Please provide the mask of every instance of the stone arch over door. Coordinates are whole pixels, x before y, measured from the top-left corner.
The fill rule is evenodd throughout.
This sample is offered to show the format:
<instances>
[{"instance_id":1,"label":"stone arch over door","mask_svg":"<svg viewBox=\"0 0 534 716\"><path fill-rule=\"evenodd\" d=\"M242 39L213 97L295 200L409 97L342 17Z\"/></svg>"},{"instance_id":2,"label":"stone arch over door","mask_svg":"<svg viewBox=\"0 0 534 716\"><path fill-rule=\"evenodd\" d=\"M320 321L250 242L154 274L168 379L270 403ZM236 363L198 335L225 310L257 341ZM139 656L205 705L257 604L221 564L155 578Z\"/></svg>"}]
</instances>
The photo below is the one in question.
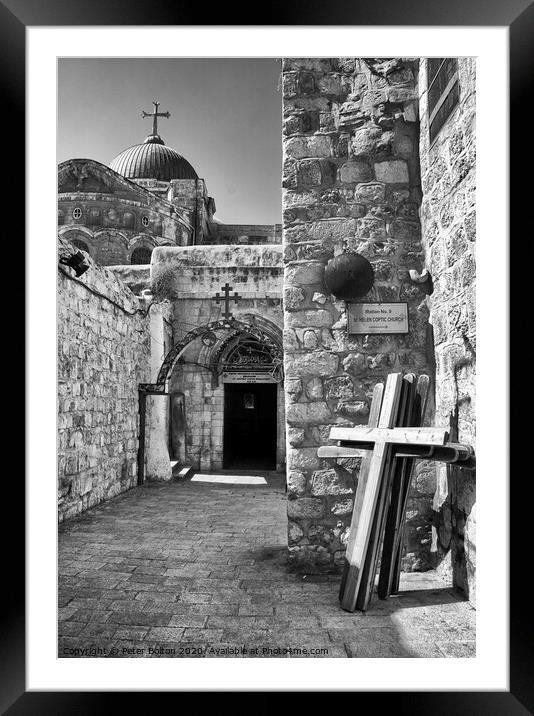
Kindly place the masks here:
<instances>
[{"instance_id":1,"label":"stone arch over door","mask_svg":"<svg viewBox=\"0 0 534 716\"><path fill-rule=\"evenodd\" d=\"M206 336L211 333L216 334L219 330L231 335L242 334L247 334L257 339L272 348L273 353L281 362L283 358L282 335L280 328L273 323L265 319L253 321L244 321L236 319L225 319L212 322L191 330L178 342L174 345L164 358L155 383L151 384L141 384L141 389L146 389L155 392L165 393L169 386L170 377L175 366L184 350L195 340ZM228 335L218 339L219 345L228 339Z\"/></svg>"},{"instance_id":2,"label":"stone arch over door","mask_svg":"<svg viewBox=\"0 0 534 716\"><path fill-rule=\"evenodd\" d=\"M285 419L284 412L282 331L278 326L260 316L247 315L246 320L230 319L214 321L191 330L171 348L163 360L155 384L140 384L140 392L170 395L170 423L177 416L176 426L170 425L170 459L183 463L184 457L183 445L185 441L185 464L201 470L221 469L223 465L224 411L228 394L236 389L226 384L232 382L223 376L228 356L241 344L260 347L265 353L274 377L269 379L270 387L253 387L258 393L271 391L271 421L275 459L277 468L281 469L285 463ZM180 434L173 435L175 428Z\"/></svg>"}]
</instances>

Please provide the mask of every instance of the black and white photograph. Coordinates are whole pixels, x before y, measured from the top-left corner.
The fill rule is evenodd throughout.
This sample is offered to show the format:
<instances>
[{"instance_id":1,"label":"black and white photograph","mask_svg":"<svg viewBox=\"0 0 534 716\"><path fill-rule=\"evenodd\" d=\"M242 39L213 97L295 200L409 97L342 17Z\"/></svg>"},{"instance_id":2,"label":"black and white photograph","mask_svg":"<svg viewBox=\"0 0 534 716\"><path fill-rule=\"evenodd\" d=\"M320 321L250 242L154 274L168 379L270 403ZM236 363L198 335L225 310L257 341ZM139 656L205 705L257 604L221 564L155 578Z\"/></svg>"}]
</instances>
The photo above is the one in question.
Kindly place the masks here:
<instances>
[{"instance_id":1,"label":"black and white photograph","mask_svg":"<svg viewBox=\"0 0 534 716\"><path fill-rule=\"evenodd\" d=\"M141 658L476 659L476 580L477 133L476 56L412 57L58 57L57 65L57 376L58 659Z\"/></svg>"},{"instance_id":2,"label":"black and white photograph","mask_svg":"<svg viewBox=\"0 0 534 716\"><path fill-rule=\"evenodd\" d=\"M273 2L251 12L250 5L202 6L173 2L0 0L2 118L4 145L5 341L14 360L8 362L3 493L5 536L0 662L0 712L10 716L106 713L172 698L180 707L183 691L203 694L262 693L344 693L360 709L379 709L412 716L534 715L532 619L528 605L528 534L532 488L524 465L524 439L511 418L527 409L528 371L511 359L511 340L529 335L510 328L529 315L526 299L511 310L511 295L528 285L528 255L513 250L526 237L532 157L525 108L531 95L534 0L438 2Z\"/></svg>"}]
</instances>

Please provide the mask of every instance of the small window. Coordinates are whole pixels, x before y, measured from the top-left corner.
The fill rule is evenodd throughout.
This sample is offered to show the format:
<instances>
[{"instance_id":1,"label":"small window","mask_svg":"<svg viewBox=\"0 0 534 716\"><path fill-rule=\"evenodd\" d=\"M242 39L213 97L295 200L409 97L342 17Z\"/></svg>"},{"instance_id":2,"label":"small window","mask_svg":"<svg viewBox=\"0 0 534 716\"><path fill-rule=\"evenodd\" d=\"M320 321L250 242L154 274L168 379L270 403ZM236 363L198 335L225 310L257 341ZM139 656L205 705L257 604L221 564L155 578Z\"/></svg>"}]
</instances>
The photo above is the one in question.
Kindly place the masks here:
<instances>
[{"instance_id":1,"label":"small window","mask_svg":"<svg viewBox=\"0 0 534 716\"><path fill-rule=\"evenodd\" d=\"M254 409L255 407L255 395L252 393L244 393L243 398L243 407L246 409Z\"/></svg>"},{"instance_id":2,"label":"small window","mask_svg":"<svg viewBox=\"0 0 534 716\"><path fill-rule=\"evenodd\" d=\"M132 252L131 257L131 265L145 265L150 264L151 260L152 249L147 247L138 247Z\"/></svg>"},{"instance_id":3,"label":"small window","mask_svg":"<svg viewBox=\"0 0 534 716\"><path fill-rule=\"evenodd\" d=\"M147 216L143 216L142 219L142 225L146 227L148 227L149 223L149 219Z\"/></svg>"},{"instance_id":4,"label":"small window","mask_svg":"<svg viewBox=\"0 0 534 716\"><path fill-rule=\"evenodd\" d=\"M73 210L72 215L74 219L80 219L82 215L82 211L81 208L77 207Z\"/></svg>"},{"instance_id":5,"label":"small window","mask_svg":"<svg viewBox=\"0 0 534 716\"><path fill-rule=\"evenodd\" d=\"M130 212L124 212L122 222L124 227L129 228L135 228L135 219L134 215Z\"/></svg>"},{"instance_id":6,"label":"small window","mask_svg":"<svg viewBox=\"0 0 534 716\"><path fill-rule=\"evenodd\" d=\"M83 241L79 239L75 239L71 241L72 245L81 250L89 254L90 253L88 245Z\"/></svg>"},{"instance_id":7,"label":"small window","mask_svg":"<svg viewBox=\"0 0 534 716\"><path fill-rule=\"evenodd\" d=\"M459 99L458 62L456 58L430 58L427 65L428 99L429 129L430 142L432 143L457 104Z\"/></svg>"}]
</instances>

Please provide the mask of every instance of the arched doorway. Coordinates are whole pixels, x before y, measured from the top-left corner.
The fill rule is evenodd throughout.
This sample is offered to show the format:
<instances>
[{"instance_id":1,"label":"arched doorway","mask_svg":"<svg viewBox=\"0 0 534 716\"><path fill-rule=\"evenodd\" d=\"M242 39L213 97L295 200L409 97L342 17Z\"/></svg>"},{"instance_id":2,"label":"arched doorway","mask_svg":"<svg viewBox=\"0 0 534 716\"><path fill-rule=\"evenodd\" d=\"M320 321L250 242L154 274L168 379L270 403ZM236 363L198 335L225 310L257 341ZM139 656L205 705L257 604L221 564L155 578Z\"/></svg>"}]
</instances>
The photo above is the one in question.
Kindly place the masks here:
<instances>
[{"instance_id":1,"label":"arched doorway","mask_svg":"<svg viewBox=\"0 0 534 716\"><path fill-rule=\"evenodd\" d=\"M247 314L244 321L232 318L212 322L189 331L165 356L155 384L140 384L140 401L147 394L170 395L169 428L170 458L200 470L235 469L282 469L285 463L285 450L282 335L279 327L260 316Z\"/></svg>"}]
</instances>

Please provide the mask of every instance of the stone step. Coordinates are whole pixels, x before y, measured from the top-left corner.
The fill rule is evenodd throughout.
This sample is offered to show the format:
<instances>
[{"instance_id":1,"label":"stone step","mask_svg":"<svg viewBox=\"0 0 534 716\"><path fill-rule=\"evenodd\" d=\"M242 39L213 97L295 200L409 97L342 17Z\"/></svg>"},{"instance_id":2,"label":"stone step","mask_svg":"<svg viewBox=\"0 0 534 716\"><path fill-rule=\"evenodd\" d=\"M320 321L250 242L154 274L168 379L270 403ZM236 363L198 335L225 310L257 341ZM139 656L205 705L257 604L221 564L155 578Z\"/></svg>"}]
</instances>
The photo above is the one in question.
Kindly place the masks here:
<instances>
[{"instance_id":1,"label":"stone step","mask_svg":"<svg viewBox=\"0 0 534 716\"><path fill-rule=\"evenodd\" d=\"M184 480L192 476L194 472L193 468L190 466L185 466L178 469L180 467L176 464L173 468L172 473L173 479L178 480Z\"/></svg>"}]
</instances>

